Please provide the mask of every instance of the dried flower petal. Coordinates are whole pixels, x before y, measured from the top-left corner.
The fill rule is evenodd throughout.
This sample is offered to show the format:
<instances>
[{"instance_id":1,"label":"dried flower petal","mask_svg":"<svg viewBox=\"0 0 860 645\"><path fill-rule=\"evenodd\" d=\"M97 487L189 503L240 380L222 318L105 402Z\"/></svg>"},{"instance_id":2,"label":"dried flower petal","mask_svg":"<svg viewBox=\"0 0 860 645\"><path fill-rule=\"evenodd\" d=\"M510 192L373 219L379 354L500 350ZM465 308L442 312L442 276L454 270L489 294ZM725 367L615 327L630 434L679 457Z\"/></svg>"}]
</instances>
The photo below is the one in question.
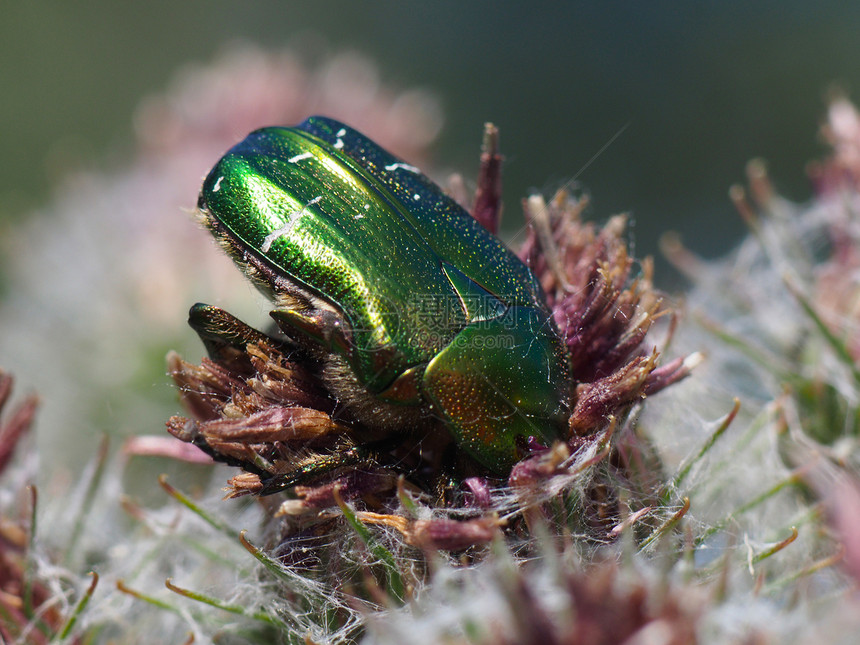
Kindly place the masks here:
<instances>
[{"instance_id":1,"label":"dried flower petal","mask_svg":"<svg viewBox=\"0 0 860 645\"><path fill-rule=\"evenodd\" d=\"M621 369L606 377L593 382L578 385L576 403L570 421L572 433L580 436L590 434L604 425L611 415L644 398L646 385L649 374L655 369L656 353L648 357L638 357Z\"/></svg>"},{"instance_id":2,"label":"dried flower petal","mask_svg":"<svg viewBox=\"0 0 860 645\"><path fill-rule=\"evenodd\" d=\"M465 549L473 546L490 542L504 523L493 514L469 520L455 520L442 518L426 520L410 520L398 515L384 515L375 513L363 512L356 515L362 522L389 526L398 530L408 544L424 549L456 551Z\"/></svg>"}]
</instances>

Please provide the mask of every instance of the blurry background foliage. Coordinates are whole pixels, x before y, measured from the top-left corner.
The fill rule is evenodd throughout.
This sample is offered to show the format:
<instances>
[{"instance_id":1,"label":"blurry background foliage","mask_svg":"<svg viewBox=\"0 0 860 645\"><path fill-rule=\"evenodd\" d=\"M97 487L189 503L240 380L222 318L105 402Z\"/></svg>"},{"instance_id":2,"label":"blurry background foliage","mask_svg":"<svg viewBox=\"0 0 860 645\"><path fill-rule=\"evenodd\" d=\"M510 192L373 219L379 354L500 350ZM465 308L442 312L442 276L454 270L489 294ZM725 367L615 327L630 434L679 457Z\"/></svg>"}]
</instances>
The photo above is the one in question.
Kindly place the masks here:
<instances>
[{"instance_id":1,"label":"blurry background foliage","mask_svg":"<svg viewBox=\"0 0 860 645\"><path fill-rule=\"evenodd\" d=\"M352 48L378 61L384 81L405 87L422 86L439 93L447 120L435 150L437 166L474 175L482 123L490 119L501 127L508 231L522 222L518 201L532 187L549 193L573 176L594 196L593 215L603 218L617 211L632 211L636 255L657 254L657 237L667 229L678 230L693 249L711 257L724 253L741 235L743 226L726 197L727 186L740 178L744 162L753 155L766 158L779 189L790 198L804 199L811 193L802 168L822 151L812 132L823 111L827 83L835 81L850 92L860 86L860 4L793 0L698 2L648 2L538 3L437 1L429 2L312 2L197 0L134 3L37 1L4 3L0 31L0 139L3 143L3 171L0 175L0 230L47 201L51 185L75 167L108 167L121 163L132 142L131 114L143 95L162 90L178 67L189 61L204 63L237 40L272 47L299 43L310 59L320 50ZM672 287L673 277L662 264L657 283ZM627 129L583 171L591 158L626 125Z\"/></svg>"}]
</instances>

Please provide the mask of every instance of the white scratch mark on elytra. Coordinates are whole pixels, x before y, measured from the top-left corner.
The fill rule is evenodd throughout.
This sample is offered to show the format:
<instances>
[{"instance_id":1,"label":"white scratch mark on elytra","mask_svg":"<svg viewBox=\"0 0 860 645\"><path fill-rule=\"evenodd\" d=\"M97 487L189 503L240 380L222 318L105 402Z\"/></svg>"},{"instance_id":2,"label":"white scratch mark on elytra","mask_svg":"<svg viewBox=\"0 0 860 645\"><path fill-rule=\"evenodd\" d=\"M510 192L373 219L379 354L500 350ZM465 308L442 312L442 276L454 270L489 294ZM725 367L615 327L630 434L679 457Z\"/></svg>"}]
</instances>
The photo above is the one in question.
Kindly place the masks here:
<instances>
[{"instance_id":1,"label":"white scratch mark on elytra","mask_svg":"<svg viewBox=\"0 0 860 645\"><path fill-rule=\"evenodd\" d=\"M406 163L399 162L384 166L384 170L393 171L399 169L405 170L416 174L420 174L420 170L416 167Z\"/></svg>"},{"instance_id":2,"label":"white scratch mark on elytra","mask_svg":"<svg viewBox=\"0 0 860 645\"><path fill-rule=\"evenodd\" d=\"M303 153L296 155L288 159L288 163L295 163L304 159L313 158L313 154L308 151Z\"/></svg>"},{"instance_id":3,"label":"white scratch mark on elytra","mask_svg":"<svg viewBox=\"0 0 860 645\"><path fill-rule=\"evenodd\" d=\"M341 149L344 147L344 143L341 138L346 134L346 128L342 128L337 131L335 135L337 139L333 146L336 149Z\"/></svg>"},{"instance_id":4,"label":"white scratch mark on elytra","mask_svg":"<svg viewBox=\"0 0 860 645\"><path fill-rule=\"evenodd\" d=\"M216 181L216 182L213 187L212 192L218 192L220 189L221 184L224 178L224 176L220 176Z\"/></svg>"},{"instance_id":5,"label":"white scratch mark on elytra","mask_svg":"<svg viewBox=\"0 0 860 645\"><path fill-rule=\"evenodd\" d=\"M308 202L298 211L291 213L287 222L281 227L266 236L260 248L262 253L266 253L270 250L272 243L280 237L289 234L291 230L295 225L299 218L305 211L309 207L319 202L323 196L319 195Z\"/></svg>"}]
</instances>

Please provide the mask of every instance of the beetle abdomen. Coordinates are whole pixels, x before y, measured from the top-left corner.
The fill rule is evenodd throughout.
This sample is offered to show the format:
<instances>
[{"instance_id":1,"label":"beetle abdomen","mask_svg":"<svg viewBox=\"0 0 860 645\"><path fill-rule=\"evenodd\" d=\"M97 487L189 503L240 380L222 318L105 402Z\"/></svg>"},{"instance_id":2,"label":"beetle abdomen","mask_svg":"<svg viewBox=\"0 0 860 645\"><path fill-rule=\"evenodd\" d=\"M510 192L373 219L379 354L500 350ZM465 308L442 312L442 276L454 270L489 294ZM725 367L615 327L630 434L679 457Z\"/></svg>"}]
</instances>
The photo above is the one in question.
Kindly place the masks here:
<instances>
[{"instance_id":1,"label":"beetle abdomen","mask_svg":"<svg viewBox=\"0 0 860 645\"><path fill-rule=\"evenodd\" d=\"M541 310L528 307L512 307L504 316L474 323L465 328L448 346L439 352L426 368L422 386L427 398L432 401L460 446L480 462L496 472L505 472L515 463L524 446L524 440L532 436L546 445L567 435L569 385L566 357L554 327Z\"/></svg>"}]
</instances>

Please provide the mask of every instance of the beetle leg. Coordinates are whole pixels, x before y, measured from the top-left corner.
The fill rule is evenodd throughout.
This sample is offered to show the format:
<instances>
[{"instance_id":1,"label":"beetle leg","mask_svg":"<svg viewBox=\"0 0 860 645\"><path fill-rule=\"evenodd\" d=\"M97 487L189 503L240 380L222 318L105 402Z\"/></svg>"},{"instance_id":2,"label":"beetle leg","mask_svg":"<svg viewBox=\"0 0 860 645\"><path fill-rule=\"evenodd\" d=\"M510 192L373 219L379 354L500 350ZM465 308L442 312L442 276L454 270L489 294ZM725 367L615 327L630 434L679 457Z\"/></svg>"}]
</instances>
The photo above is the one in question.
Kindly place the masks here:
<instances>
[{"instance_id":1,"label":"beetle leg","mask_svg":"<svg viewBox=\"0 0 860 645\"><path fill-rule=\"evenodd\" d=\"M336 352L348 358L352 353L352 345L343 319L335 313L324 309L317 309L310 312L300 312L293 309L275 309L269 313L283 332L291 337L297 331L320 344L330 352Z\"/></svg>"},{"instance_id":2,"label":"beetle leg","mask_svg":"<svg viewBox=\"0 0 860 645\"><path fill-rule=\"evenodd\" d=\"M258 495L263 496L270 495L295 486L308 483L317 478L333 472L342 468L366 465L377 465L379 458L378 454L373 450L362 446L354 446L349 449L330 454L316 455L306 463L285 473L260 478L263 486Z\"/></svg>"},{"instance_id":3,"label":"beetle leg","mask_svg":"<svg viewBox=\"0 0 860 645\"><path fill-rule=\"evenodd\" d=\"M275 347L283 346L284 342L271 337L249 326L231 314L215 306L202 303L197 303L190 308L188 322L192 329L196 332L203 343L210 358L223 363L231 363L243 357L248 344L265 344Z\"/></svg>"}]
</instances>

